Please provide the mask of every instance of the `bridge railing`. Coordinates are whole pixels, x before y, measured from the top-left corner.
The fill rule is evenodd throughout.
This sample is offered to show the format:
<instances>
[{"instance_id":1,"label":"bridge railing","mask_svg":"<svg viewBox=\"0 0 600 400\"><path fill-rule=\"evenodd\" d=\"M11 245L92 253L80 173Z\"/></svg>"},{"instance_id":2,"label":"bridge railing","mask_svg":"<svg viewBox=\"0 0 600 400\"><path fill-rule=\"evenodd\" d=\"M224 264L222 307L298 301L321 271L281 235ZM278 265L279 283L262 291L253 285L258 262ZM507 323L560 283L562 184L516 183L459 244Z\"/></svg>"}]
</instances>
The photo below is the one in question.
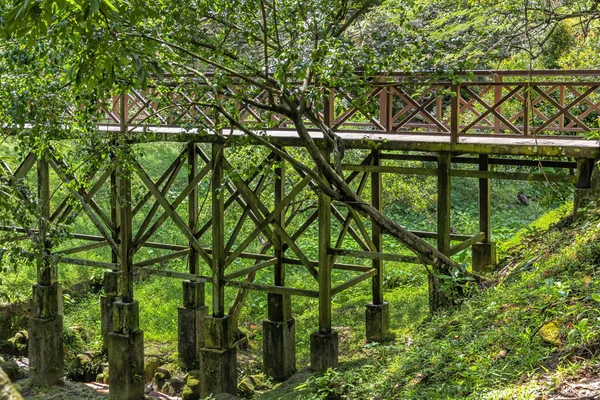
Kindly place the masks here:
<instances>
[{"instance_id":1,"label":"bridge railing","mask_svg":"<svg viewBox=\"0 0 600 400\"><path fill-rule=\"evenodd\" d=\"M324 101L317 106L319 116L334 130L356 132L408 134L434 134L449 135L454 139L467 135L532 135L581 136L598 131L600 112L600 70L587 70L569 71L547 70L543 71L473 71L450 79L433 79L431 74L412 74L394 73L375 78L366 78L362 87L354 93L338 88L324 89ZM133 90L123 96L113 97L102 106L104 116L97 122L107 125L121 125L119 109L120 102L124 101L126 120L123 125L127 127L145 125L160 127L216 126L219 116L211 104L215 99L213 93L203 84L186 82L175 86L151 88L144 91ZM239 85L224 88L237 98L235 116L241 121L256 129L293 129L292 122L279 115L265 112L250 103L265 102L268 95L262 88Z\"/></svg>"}]
</instances>

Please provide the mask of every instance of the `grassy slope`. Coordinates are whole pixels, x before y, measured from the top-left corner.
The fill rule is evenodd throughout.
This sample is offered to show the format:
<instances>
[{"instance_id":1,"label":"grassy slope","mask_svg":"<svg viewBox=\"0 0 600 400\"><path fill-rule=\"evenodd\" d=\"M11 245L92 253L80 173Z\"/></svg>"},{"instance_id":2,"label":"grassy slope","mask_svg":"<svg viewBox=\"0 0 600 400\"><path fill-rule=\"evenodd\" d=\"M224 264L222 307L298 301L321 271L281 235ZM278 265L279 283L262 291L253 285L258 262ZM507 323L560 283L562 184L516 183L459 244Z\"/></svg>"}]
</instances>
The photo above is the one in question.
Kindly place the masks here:
<instances>
[{"instance_id":1,"label":"grassy slope","mask_svg":"<svg viewBox=\"0 0 600 400\"><path fill-rule=\"evenodd\" d=\"M387 293L393 302L392 326L403 326L405 330L395 331L396 339L385 344L365 344L361 340L342 344L340 369L293 384L286 384L265 395L261 399L295 398L402 399L481 399L541 399L559 385L561 378L575 373L594 361L600 340L600 321L597 302L592 299L592 294L600 291L600 215L593 214L574 222L567 215L569 209L567 205L545 215L506 243L503 249L508 255L501 270L495 274L498 284L474 295L457 310L422 319L423 304L413 310L410 298L404 298L410 291L402 286ZM539 331L558 334L558 343L552 344L542 338ZM558 330L542 328L548 322L557 322ZM418 318L410 323L410 317L416 311ZM404 304L395 300L408 300Z\"/></svg>"}]
</instances>

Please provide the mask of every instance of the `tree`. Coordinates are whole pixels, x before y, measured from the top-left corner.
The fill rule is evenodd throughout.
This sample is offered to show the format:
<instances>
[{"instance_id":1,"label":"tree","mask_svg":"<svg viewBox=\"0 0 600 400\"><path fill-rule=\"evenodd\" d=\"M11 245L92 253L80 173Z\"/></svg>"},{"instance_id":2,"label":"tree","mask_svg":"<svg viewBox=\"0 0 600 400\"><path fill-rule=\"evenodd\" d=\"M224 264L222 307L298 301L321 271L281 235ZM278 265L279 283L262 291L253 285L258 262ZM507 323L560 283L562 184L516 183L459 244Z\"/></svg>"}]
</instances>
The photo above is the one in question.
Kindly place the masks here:
<instances>
[{"instance_id":1,"label":"tree","mask_svg":"<svg viewBox=\"0 0 600 400\"><path fill-rule=\"evenodd\" d=\"M43 0L35 1L13 0L2 10L4 46L3 74L38 74L59 85L49 89L39 82L32 84L44 95L63 94L62 103L84 104L83 111L89 112L98 101L117 91L133 87L159 86L187 79L190 73L202 82L198 86L202 105L214 109L221 117L221 125L211 126L200 118L195 124L225 138L222 128L231 126L243 132L313 178L322 192L365 215L420 257L422 261L444 275L453 270L468 274L462 267L361 199L345 182L340 167L344 154L343 142L318 113L324 102L324 89L334 87L366 96L374 76L399 66L408 67L406 48L386 55L383 49L356 35L358 22L369 23L364 17L387 12L393 7L412 11L396 13L394 21L403 28L391 32L391 38L407 45L409 51L418 51L419 40L430 39L435 45L419 52L430 50L440 53L447 41L413 20L417 13L427 9L426 19L440 21L451 19L457 26L455 35L460 43L453 48L469 45L469 50L452 52L454 59L423 64L413 63L413 67L464 68L483 58L480 47L474 44L482 32L483 12L493 10L496 24L488 38L506 31L514 16L524 11L546 18L543 26L572 15L566 7L549 3L536 9L528 6L523 10L519 2L498 6L485 2L478 3L464 2L457 11L448 16L440 12L455 2L387 2L382 9L375 0L313 0L306 2L291 0L222 0L198 2L161 1L150 4L140 0ZM237 118L238 103L249 104L257 109L290 120L318 169L318 174L304 163L275 147ZM20 98L15 100L23 109L4 110L5 121L16 123L35 120L40 127L59 114L40 115L30 110L29 103ZM332 161L323 155L309 134L309 124L323 132L333 155ZM86 126L86 131L93 131L90 118L80 115L71 122ZM14 61L9 54L25 54L30 61ZM17 79L17 87L32 87L25 79ZM586 16L596 18L594 2ZM228 90L232 83L241 88L235 92ZM266 94L258 100L255 95L258 90ZM468 19L474 15L479 17L473 22ZM523 27L529 27L528 15Z\"/></svg>"}]
</instances>

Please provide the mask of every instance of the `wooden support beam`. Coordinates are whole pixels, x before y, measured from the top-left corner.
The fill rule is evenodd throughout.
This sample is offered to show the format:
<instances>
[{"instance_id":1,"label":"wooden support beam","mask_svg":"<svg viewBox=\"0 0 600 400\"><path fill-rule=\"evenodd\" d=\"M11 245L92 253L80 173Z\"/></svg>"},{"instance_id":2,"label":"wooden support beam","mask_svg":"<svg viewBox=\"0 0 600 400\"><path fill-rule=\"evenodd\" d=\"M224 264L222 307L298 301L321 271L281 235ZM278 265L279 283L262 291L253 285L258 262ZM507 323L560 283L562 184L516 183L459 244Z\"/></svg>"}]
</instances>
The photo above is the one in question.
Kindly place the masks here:
<instances>
[{"instance_id":1,"label":"wooden support beam","mask_svg":"<svg viewBox=\"0 0 600 400\"><path fill-rule=\"evenodd\" d=\"M488 243L491 241L491 183L489 178L480 178L478 182L479 186L478 196L479 204L479 231L484 233L484 238L483 242ZM479 171L484 172L489 172L489 155L479 155Z\"/></svg>"},{"instance_id":2,"label":"wooden support beam","mask_svg":"<svg viewBox=\"0 0 600 400\"><path fill-rule=\"evenodd\" d=\"M474 244L479 243L485 240L485 232L481 232L476 235L467 240L466 240L455 246L450 249L450 251L449 255L454 255L468 248Z\"/></svg>"},{"instance_id":3,"label":"wooden support beam","mask_svg":"<svg viewBox=\"0 0 600 400\"><path fill-rule=\"evenodd\" d=\"M450 153L439 153L438 158L438 182L437 211L437 229L438 233L437 242L437 247L439 251L448 256L450 252L450 238L451 224L450 220L451 200L451 174L450 176L451 157Z\"/></svg>"},{"instance_id":4,"label":"wooden support beam","mask_svg":"<svg viewBox=\"0 0 600 400\"><path fill-rule=\"evenodd\" d=\"M282 287L270 285L252 283L244 281L234 281L228 280L223 282L225 286L229 286L248 289L270 293L286 295L290 295L308 297L316 298L319 297L319 292L305 289L300 289L288 287Z\"/></svg>"},{"instance_id":5,"label":"wooden support beam","mask_svg":"<svg viewBox=\"0 0 600 400\"><path fill-rule=\"evenodd\" d=\"M103 247L108 246L108 243L104 240L101 241L88 244L71 248L61 250L53 252L56 254L67 255L91 250Z\"/></svg>"},{"instance_id":6,"label":"wooden support beam","mask_svg":"<svg viewBox=\"0 0 600 400\"><path fill-rule=\"evenodd\" d=\"M285 266L282 260L285 254L285 250L283 246L283 241L279 232L273 233L279 238L274 245L274 254L276 261L274 268L274 284L277 286L285 286ZM283 161L280 156L276 156L275 161L277 165L274 172L274 204L276 205L281 203L285 197L286 170ZM285 208L283 208L277 213L276 213L273 220L274 224L278 225L283 229L285 229Z\"/></svg>"},{"instance_id":7,"label":"wooden support beam","mask_svg":"<svg viewBox=\"0 0 600 400\"><path fill-rule=\"evenodd\" d=\"M197 184L193 184L193 188L188 195L188 227L194 236L194 238L198 228L198 197L199 193ZM198 172L198 156L196 151L197 147L195 143L189 143L187 151L188 165L188 184L193 182ZM199 274L199 254L190 241L190 249L188 259L188 270L190 274Z\"/></svg>"},{"instance_id":8,"label":"wooden support beam","mask_svg":"<svg viewBox=\"0 0 600 400\"><path fill-rule=\"evenodd\" d=\"M225 237L224 204L223 169L224 151L224 147L218 144L212 144L212 177L211 181L212 195L212 283L212 315L216 318L223 318L225 315L225 307L224 288L223 284L225 268Z\"/></svg>"},{"instance_id":9,"label":"wooden support beam","mask_svg":"<svg viewBox=\"0 0 600 400\"><path fill-rule=\"evenodd\" d=\"M375 272L372 281L372 302L377 305L382 304L384 300L383 277L383 261L380 259L373 259L372 266ZM382 211L382 175L376 171L371 174L371 205L379 211ZM373 242L375 252L383 252L383 236L378 225L372 221L371 224L372 244ZM372 150L371 155L372 155L373 165L378 166L381 164L380 153L378 150Z\"/></svg>"},{"instance_id":10,"label":"wooden support beam","mask_svg":"<svg viewBox=\"0 0 600 400\"><path fill-rule=\"evenodd\" d=\"M38 238L38 243L39 258L37 264L37 283L44 286L48 286L58 281L57 269L51 265L50 257L51 243L49 238L50 206L50 183L49 166L47 160L42 158L37 160L37 174L38 202L40 212L38 222L39 228L37 236Z\"/></svg>"},{"instance_id":11,"label":"wooden support beam","mask_svg":"<svg viewBox=\"0 0 600 400\"><path fill-rule=\"evenodd\" d=\"M347 256L375 260L375 259L380 260L416 264L421 264L422 262L419 258L415 256L411 256L396 254L392 254L376 252L363 251L332 248L331 251L333 253L342 256Z\"/></svg>"},{"instance_id":12,"label":"wooden support beam","mask_svg":"<svg viewBox=\"0 0 600 400\"><path fill-rule=\"evenodd\" d=\"M246 275L250 273L255 272L270 266L275 265L281 261L276 258L273 258L268 260L257 263L251 266L234 272L226 275L224 277L225 280L229 280L237 278ZM282 285L276 285L279 286L284 286Z\"/></svg>"},{"instance_id":13,"label":"wooden support beam","mask_svg":"<svg viewBox=\"0 0 600 400\"><path fill-rule=\"evenodd\" d=\"M191 249L185 249L180 251L179 251L161 256L141 261L137 263L133 264L133 267L144 267L156 264L163 264L170 260L187 256Z\"/></svg>"},{"instance_id":14,"label":"wooden support beam","mask_svg":"<svg viewBox=\"0 0 600 400\"><path fill-rule=\"evenodd\" d=\"M131 171L123 167L122 161L118 161L117 177L118 201L118 210L120 226L119 232L120 238L120 256L119 256L121 267L121 294L123 303L132 303L134 300L133 285L134 280L133 275L133 233L132 199L131 192L132 185L131 176ZM129 154L129 146L122 141L120 144L123 154Z\"/></svg>"},{"instance_id":15,"label":"wooden support beam","mask_svg":"<svg viewBox=\"0 0 600 400\"><path fill-rule=\"evenodd\" d=\"M318 279L319 287L319 334L330 334L332 331L332 308L331 299L332 295L331 280L331 269L332 260L330 252L331 228L331 198L321 191L317 193L318 199L318 247L319 269ZM325 158L329 159L330 154L329 151L323 151Z\"/></svg>"},{"instance_id":16,"label":"wooden support beam","mask_svg":"<svg viewBox=\"0 0 600 400\"><path fill-rule=\"evenodd\" d=\"M339 285L332 289L332 297L339 293L349 288L354 286L363 281L372 277L375 278L379 272L375 269L371 269L365 273L351 279Z\"/></svg>"}]
</instances>

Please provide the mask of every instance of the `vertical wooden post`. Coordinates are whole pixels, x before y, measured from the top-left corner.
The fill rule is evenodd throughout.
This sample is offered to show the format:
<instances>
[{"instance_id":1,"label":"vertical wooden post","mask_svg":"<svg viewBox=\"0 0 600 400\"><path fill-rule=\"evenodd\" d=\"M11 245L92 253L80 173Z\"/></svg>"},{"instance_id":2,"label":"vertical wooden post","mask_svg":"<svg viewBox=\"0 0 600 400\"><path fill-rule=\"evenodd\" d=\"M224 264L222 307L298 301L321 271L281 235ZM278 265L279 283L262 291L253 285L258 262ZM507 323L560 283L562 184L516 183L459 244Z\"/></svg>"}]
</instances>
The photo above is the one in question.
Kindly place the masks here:
<instances>
[{"instance_id":1,"label":"vertical wooden post","mask_svg":"<svg viewBox=\"0 0 600 400\"><path fill-rule=\"evenodd\" d=\"M531 87L528 83L524 85L524 109L523 107L524 112L523 116L524 120L523 125L523 134L527 136L530 132L530 118L531 96Z\"/></svg>"},{"instance_id":2,"label":"vertical wooden post","mask_svg":"<svg viewBox=\"0 0 600 400\"><path fill-rule=\"evenodd\" d=\"M38 159L37 172L39 211L39 229L38 238L40 256L37 263L37 283L33 285L33 293L31 315L29 320L28 333L29 342L28 351L30 367L30 376L33 383L37 385L52 385L58 383L62 377L64 369L62 327L63 323L62 300L62 290L58 279L56 266L51 264L50 256L51 244L49 237L50 199L50 184L49 167L44 153Z\"/></svg>"},{"instance_id":3,"label":"vertical wooden post","mask_svg":"<svg viewBox=\"0 0 600 400\"><path fill-rule=\"evenodd\" d=\"M196 184L188 196L188 225L191 232L195 234L197 230L198 212L198 187ZM198 173L198 161L197 148L195 142L189 142L187 151L188 161L188 183L193 181ZM188 260L189 274L199 274L199 256L198 252L190 242L189 247L190 247Z\"/></svg>"},{"instance_id":4,"label":"vertical wooden post","mask_svg":"<svg viewBox=\"0 0 600 400\"><path fill-rule=\"evenodd\" d=\"M472 267L473 271L480 271L496 264L496 244L491 241L491 188L490 179L486 178L479 178L479 231L484 233L485 236L482 243L477 243L472 246ZM489 156L485 154L479 155L479 171L489 171Z\"/></svg>"},{"instance_id":5,"label":"vertical wooden post","mask_svg":"<svg viewBox=\"0 0 600 400\"><path fill-rule=\"evenodd\" d=\"M565 98L565 87L562 83L559 87L559 102L560 106L564 108ZM563 129L565 126L565 113L562 113L559 117L559 128Z\"/></svg>"},{"instance_id":6,"label":"vertical wooden post","mask_svg":"<svg viewBox=\"0 0 600 400\"><path fill-rule=\"evenodd\" d=\"M438 176L437 211L437 249L444 254L449 255L450 251L450 233L451 227L450 222L451 200L451 179L450 175L451 161L451 154L443 152L438 154ZM434 268L433 273L428 277L429 283L429 296L430 308L432 312L451 305L451 297L442 291L442 282L437 274L448 275L449 271L443 270L438 270Z\"/></svg>"},{"instance_id":7,"label":"vertical wooden post","mask_svg":"<svg viewBox=\"0 0 600 400\"><path fill-rule=\"evenodd\" d=\"M386 86L388 87L384 87L380 93L380 122L385 128L387 133L393 131L393 122L392 105L393 107L392 99L391 86Z\"/></svg>"},{"instance_id":8,"label":"vertical wooden post","mask_svg":"<svg viewBox=\"0 0 600 400\"><path fill-rule=\"evenodd\" d=\"M451 90L454 94L451 100L451 116L450 125L451 143L457 143L458 141L460 130L460 117L461 97L461 93L460 84L452 85Z\"/></svg>"},{"instance_id":9,"label":"vertical wooden post","mask_svg":"<svg viewBox=\"0 0 600 400\"><path fill-rule=\"evenodd\" d=\"M205 302L205 283L191 280L182 281L183 305L178 310L178 358L180 366L185 370L198 369L201 349L205 346L205 328L207 309ZM188 226L191 232L195 234L197 230L198 212L198 188L196 184L188 196ZM187 149L188 167L188 183L192 182L198 173L198 159L197 148L195 142L190 142ZM189 243L188 269L191 274L199 274L199 252Z\"/></svg>"},{"instance_id":10,"label":"vertical wooden post","mask_svg":"<svg viewBox=\"0 0 600 400\"><path fill-rule=\"evenodd\" d=\"M109 391L111 399L126 399L143 398L145 391L143 376L144 372L144 356L143 333L139 328L139 303L134 300L133 283L133 260L132 231L133 227L132 202L131 192L132 188L132 181L131 172L124 166L125 160L117 159L117 206L119 223L121 278L120 292L121 300L113 302L113 332L109 334L108 353L108 359L110 371L109 380ZM124 157L129 156L130 150L125 135L127 126L126 95L122 93L120 101L120 116L121 128L118 143L120 149L119 156Z\"/></svg>"},{"instance_id":11,"label":"vertical wooden post","mask_svg":"<svg viewBox=\"0 0 600 400\"><path fill-rule=\"evenodd\" d=\"M291 308L291 300L289 295L269 293L267 297L268 301L268 318L263 321L263 367L265 374L278 381L283 381L295 373L295 321L292 317ZM280 204L285 196L285 190L286 172L285 167L280 156L275 156L274 161L279 164L275 167L274 196L274 205ZM285 266L283 262L284 252L283 242L280 238L273 244L276 261L274 268L274 284L278 286L285 286ZM285 229L285 211L281 210L274 218L273 223L278 224Z\"/></svg>"},{"instance_id":12,"label":"vertical wooden post","mask_svg":"<svg viewBox=\"0 0 600 400\"><path fill-rule=\"evenodd\" d=\"M372 279L372 303L366 305L366 339L369 341L382 341L386 339L388 335L389 323L389 304L384 302L383 289L383 261L379 259L373 259L372 264L373 268L377 270L377 274ZM381 212L382 209L382 177L380 172L371 172L371 198L372 206ZM382 252L383 245L381 229L371 220L372 240L377 252ZM374 166L378 166L382 163L379 150L372 150L371 154Z\"/></svg>"},{"instance_id":13,"label":"vertical wooden post","mask_svg":"<svg viewBox=\"0 0 600 400\"><path fill-rule=\"evenodd\" d=\"M114 331L113 326L113 306L115 301L120 300L119 288L121 271L115 268L111 271L105 271L103 279L104 294L100 296L101 312L101 330L103 342L102 347L105 352L108 352L109 346L109 335ZM120 227L118 207L117 162L115 155L115 148L117 145L117 140L111 141L111 161L114 169L110 176L110 217L113 228L111 235L115 243L120 244ZM114 265L119 263L119 252L111 247L111 261Z\"/></svg>"},{"instance_id":14,"label":"vertical wooden post","mask_svg":"<svg viewBox=\"0 0 600 400\"><path fill-rule=\"evenodd\" d=\"M491 240L491 181L487 178L479 178L479 231L485 233L484 243L489 243ZM485 154L481 154L479 157L479 171L489 171L489 155Z\"/></svg>"},{"instance_id":15,"label":"vertical wooden post","mask_svg":"<svg viewBox=\"0 0 600 400\"><path fill-rule=\"evenodd\" d=\"M223 175L224 146L218 143L213 143L211 160L213 173L211 182L212 190L212 315L205 320L205 347L201 349L200 366L200 394L202 398L215 394L223 393L236 394L237 390L237 369L236 350L234 346L232 321L230 316L225 314L224 284L225 260L225 237L224 208Z\"/></svg>"},{"instance_id":16,"label":"vertical wooden post","mask_svg":"<svg viewBox=\"0 0 600 400\"><path fill-rule=\"evenodd\" d=\"M499 84L502 82L502 75L495 75L494 80L496 84L494 87L494 109L501 115L501 106L496 108L495 105L501 101L502 95L502 85ZM496 116L494 116L494 134L501 134L501 120Z\"/></svg>"},{"instance_id":17,"label":"vertical wooden post","mask_svg":"<svg viewBox=\"0 0 600 400\"><path fill-rule=\"evenodd\" d=\"M331 198L322 192L318 192L318 223L319 273L318 277L319 287L319 297L318 301L319 317L319 330L311 335L310 343L311 347L311 368L313 371L322 372L331 367L337 366L338 360L338 336L337 332L332 331L331 288L331 282L332 260L330 252L331 230ZM324 150L323 155L328 161L330 158L330 150Z\"/></svg>"},{"instance_id":18,"label":"vertical wooden post","mask_svg":"<svg viewBox=\"0 0 600 400\"><path fill-rule=\"evenodd\" d=\"M212 144L212 180L211 184L212 188L212 278L212 313L213 317L221 318L225 316L224 303L224 287L223 283L224 273L224 264L225 256L224 251L225 247L224 228L224 201L222 188L223 180L223 167L222 162L224 147L218 144Z\"/></svg>"},{"instance_id":19,"label":"vertical wooden post","mask_svg":"<svg viewBox=\"0 0 600 400\"><path fill-rule=\"evenodd\" d=\"M450 236L451 224L450 220L451 198L451 179L450 175L451 161L451 153L439 153L438 158L438 185L437 208L437 247L440 252L447 255L450 253Z\"/></svg>"},{"instance_id":20,"label":"vertical wooden post","mask_svg":"<svg viewBox=\"0 0 600 400\"><path fill-rule=\"evenodd\" d=\"M325 88L325 96L323 114L324 122L328 127L332 128L335 120L335 93L333 88Z\"/></svg>"}]
</instances>

